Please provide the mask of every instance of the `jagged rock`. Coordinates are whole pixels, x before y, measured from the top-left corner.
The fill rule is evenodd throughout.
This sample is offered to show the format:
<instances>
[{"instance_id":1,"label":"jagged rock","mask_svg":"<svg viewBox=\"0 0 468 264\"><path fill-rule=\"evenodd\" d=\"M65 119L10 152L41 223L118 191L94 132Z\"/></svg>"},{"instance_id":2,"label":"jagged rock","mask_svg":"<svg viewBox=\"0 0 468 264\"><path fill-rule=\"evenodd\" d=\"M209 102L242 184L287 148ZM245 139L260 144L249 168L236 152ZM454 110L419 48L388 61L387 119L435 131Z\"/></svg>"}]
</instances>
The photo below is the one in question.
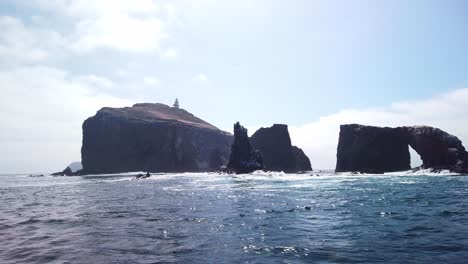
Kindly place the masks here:
<instances>
[{"instance_id":1,"label":"jagged rock","mask_svg":"<svg viewBox=\"0 0 468 264\"><path fill-rule=\"evenodd\" d=\"M83 167L81 163L82 162L76 161L78 162L73 162L69 165L67 166L71 169L72 173L76 173L83 169Z\"/></svg>"},{"instance_id":2,"label":"jagged rock","mask_svg":"<svg viewBox=\"0 0 468 264\"><path fill-rule=\"evenodd\" d=\"M279 124L275 124L271 127L267 128L261 128L254 133L251 138L251 142L254 149L260 151L262 154L265 169L269 171L280 171L289 172L308 171L312 171L310 161L301 149L295 146L292 146L290 137L287 125Z\"/></svg>"},{"instance_id":3,"label":"jagged rock","mask_svg":"<svg viewBox=\"0 0 468 264\"><path fill-rule=\"evenodd\" d=\"M72 162L71 164L66 167L63 171L54 173L50 175L57 176L68 176L79 175L83 167L82 166L81 162Z\"/></svg>"},{"instance_id":4,"label":"jagged rock","mask_svg":"<svg viewBox=\"0 0 468 264\"><path fill-rule=\"evenodd\" d=\"M468 172L468 155L460 140L456 137L436 128L426 126L400 127L395 128L366 126L354 124L340 126L340 133L337 154L337 163L336 172L351 171L357 171L367 173L377 173L406 170L410 170L410 162L409 145L420 155L423 162L422 168L427 168L439 170L446 169L456 172L463 173Z\"/></svg>"},{"instance_id":5,"label":"jagged rock","mask_svg":"<svg viewBox=\"0 0 468 264\"><path fill-rule=\"evenodd\" d=\"M151 177L151 175L148 171L146 174L137 174L135 177L135 179L146 179Z\"/></svg>"},{"instance_id":6,"label":"jagged rock","mask_svg":"<svg viewBox=\"0 0 468 264\"><path fill-rule=\"evenodd\" d=\"M227 166L227 171L231 173L235 173L239 174L244 173L249 173L258 170L262 170L264 169L262 156L260 152L253 150L248 136L247 129L243 128L238 122L234 124L234 140L231 147L231 152L229 162Z\"/></svg>"},{"instance_id":7,"label":"jagged rock","mask_svg":"<svg viewBox=\"0 0 468 264\"><path fill-rule=\"evenodd\" d=\"M42 174L30 174L29 177L44 177L44 175Z\"/></svg>"},{"instance_id":8,"label":"jagged rock","mask_svg":"<svg viewBox=\"0 0 468 264\"><path fill-rule=\"evenodd\" d=\"M96 115L86 120L83 125L82 163L83 167L81 173L90 174L115 173L137 171L162 172L211 171L218 169L228 161L230 147L232 140L232 135L217 128L182 109L172 107L162 104L136 104L132 107L118 108L104 108L98 111Z\"/></svg>"},{"instance_id":9,"label":"jagged rock","mask_svg":"<svg viewBox=\"0 0 468 264\"><path fill-rule=\"evenodd\" d=\"M69 176L73 175L73 172L71 168L69 167L65 168L62 172L57 172L50 175L54 176Z\"/></svg>"}]
</instances>

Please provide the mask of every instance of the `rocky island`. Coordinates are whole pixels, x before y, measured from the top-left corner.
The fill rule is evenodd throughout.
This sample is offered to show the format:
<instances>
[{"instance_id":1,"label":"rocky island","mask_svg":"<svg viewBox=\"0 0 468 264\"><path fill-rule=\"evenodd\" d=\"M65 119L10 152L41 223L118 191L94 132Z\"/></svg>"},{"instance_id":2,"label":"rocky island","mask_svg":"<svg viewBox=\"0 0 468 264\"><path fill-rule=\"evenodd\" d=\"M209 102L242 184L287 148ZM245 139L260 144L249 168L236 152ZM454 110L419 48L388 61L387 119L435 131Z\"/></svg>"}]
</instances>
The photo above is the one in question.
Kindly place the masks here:
<instances>
[{"instance_id":1,"label":"rocky island","mask_svg":"<svg viewBox=\"0 0 468 264\"><path fill-rule=\"evenodd\" d=\"M250 138L246 129L237 122L234 126L234 136L214 126L183 109L179 108L177 103L172 107L157 103L144 103L122 108L103 108L83 123L82 170L76 171L69 167L54 175L99 174L143 171L148 172L202 172L223 170L232 173L249 173L257 170L293 172L312 171L311 161L300 148L292 145L287 125L280 124L258 129ZM459 138L439 129L427 126L379 127L354 124L341 125L337 150L336 172L380 173L409 170L411 162L409 147L413 148L421 157L423 163L421 167L437 170L448 170L458 173L468 173L468 154Z\"/></svg>"},{"instance_id":2,"label":"rocky island","mask_svg":"<svg viewBox=\"0 0 468 264\"><path fill-rule=\"evenodd\" d=\"M337 157L336 172L340 172L353 171L367 173L378 173L407 170L411 169L409 147L410 145L420 156L423 163L421 167L436 170L448 170L458 173L468 173L468 155L460 140L455 136L449 134L437 128L426 126L400 127L395 128L367 126L355 124L340 125L339 141L337 151Z\"/></svg>"},{"instance_id":3,"label":"rocky island","mask_svg":"<svg viewBox=\"0 0 468 264\"><path fill-rule=\"evenodd\" d=\"M227 166L229 172L240 173L246 173L261 169L273 171L295 172L312 170L309 159L299 147L292 146L287 125L276 124L269 128L261 128L249 138L246 130L237 122L234 127L234 135L219 129L176 105L172 107L162 104L143 103L123 108L103 108L83 123L82 163L83 167L81 171L72 173L68 170L56 174L59 175L117 173L143 171L148 172L196 172L217 171Z\"/></svg>"},{"instance_id":4,"label":"rocky island","mask_svg":"<svg viewBox=\"0 0 468 264\"><path fill-rule=\"evenodd\" d=\"M145 103L123 108L103 108L97 112L95 116L88 118L83 125L82 163L84 167L80 174L91 174L114 173L138 171L161 172L186 172L209 171L217 170L228 162L232 139L232 135L223 131L182 109L157 103L155 104Z\"/></svg>"},{"instance_id":5,"label":"rocky island","mask_svg":"<svg viewBox=\"0 0 468 264\"><path fill-rule=\"evenodd\" d=\"M313 170L309 159L300 148L291 145L291 140L289 134L287 125L279 124L275 124L271 127L267 128L261 128L254 133L251 138L248 137L247 130L237 122L234 126L234 141L231 150L230 162L227 167L227 172L240 173L248 173L257 170L292 172L309 171Z\"/></svg>"},{"instance_id":6,"label":"rocky island","mask_svg":"<svg viewBox=\"0 0 468 264\"><path fill-rule=\"evenodd\" d=\"M287 125L281 124L275 124L271 127L267 128L261 128L254 133L251 137L251 141L254 149L259 151L262 153L264 165L266 170L271 171L297 172L302 171L311 171L312 169L311 163L309 159L300 148L292 145Z\"/></svg>"}]
</instances>

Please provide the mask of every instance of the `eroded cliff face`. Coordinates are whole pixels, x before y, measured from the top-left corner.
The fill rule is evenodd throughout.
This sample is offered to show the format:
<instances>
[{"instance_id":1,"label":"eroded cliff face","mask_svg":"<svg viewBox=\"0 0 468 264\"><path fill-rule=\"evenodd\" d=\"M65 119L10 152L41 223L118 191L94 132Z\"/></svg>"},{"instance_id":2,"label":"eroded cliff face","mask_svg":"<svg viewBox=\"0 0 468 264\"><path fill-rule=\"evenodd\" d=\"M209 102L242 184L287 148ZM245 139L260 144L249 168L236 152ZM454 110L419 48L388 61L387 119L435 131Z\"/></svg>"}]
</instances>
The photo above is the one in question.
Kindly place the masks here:
<instances>
[{"instance_id":1,"label":"eroded cliff face","mask_svg":"<svg viewBox=\"0 0 468 264\"><path fill-rule=\"evenodd\" d=\"M118 108L103 108L94 116L86 120L83 125L83 136L82 155L83 173L114 173L136 171L163 172L209 171L216 170L227 163L229 156L232 137L229 133L224 132L184 110L171 107L161 104L137 104L132 107Z\"/></svg>"},{"instance_id":2,"label":"eroded cliff face","mask_svg":"<svg viewBox=\"0 0 468 264\"><path fill-rule=\"evenodd\" d=\"M299 172L302 171L311 171L313 170L310 159L307 156L302 149L296 146L293 146L294 156L295 154L296 160L296 166L295 171Z\"/></svg>"},{"instance_id":3,"label":"eroded cliff face","mask_svg":"<svg viewBox=\"0 0 468 264\"><path fill-rule=\"evenodd\" d=\"M356 171L368 173L377 173L406 170L410 169L410 162L409 145L420 155L423 162L422 168L441 169L447 169L456 172L464 173L468 172L468 155L460 140L456 137L436 128L426 126L400 127L395 128L366 126L355 124L341 125L337 153L337 161L336 172L351 171Z\"/></svg>"},{"instance_id":4,"label":"eroded cliff face","mask_svg":"<svg viewBox=\"0 0 468 264\"><path fill-rule=\"evenodd\" d=\"M254 133L251 138L251 142L254 149L260 151L262 154L264 165L266 170L271 171L298 172L299 171L311 171L312 169L310 161L301 149L295 146L292 146L290 137L287 125L279 124L275 124L271 127L267 128L261 128Z\"/></svg>"},{"instance_id":5,"label":"eroded cliff face","mask_svg":"<svg viewBox=\"0 0 468 264\"><path fill-rule=\"evenodd\" d=\"M400 135L394 128L365 126L353 124L351 125L341 125L340 131L337 155L336 172L353 171L357 171L367 173L378 173L396 171L410 170L410 156L408 144L405 138Z\"/></svg>"}]
</instances>

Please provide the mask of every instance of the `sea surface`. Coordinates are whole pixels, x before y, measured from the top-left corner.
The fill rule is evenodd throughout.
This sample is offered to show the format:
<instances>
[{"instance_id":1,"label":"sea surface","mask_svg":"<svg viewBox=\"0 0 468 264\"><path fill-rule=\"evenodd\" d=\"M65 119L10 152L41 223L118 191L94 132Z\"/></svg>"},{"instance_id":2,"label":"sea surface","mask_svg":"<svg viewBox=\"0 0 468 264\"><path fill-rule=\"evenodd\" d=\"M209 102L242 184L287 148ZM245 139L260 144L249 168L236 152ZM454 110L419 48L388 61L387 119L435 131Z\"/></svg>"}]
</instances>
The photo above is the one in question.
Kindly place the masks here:
<instances>
[{"instance_id":1,"label":"sea surface","mask_svg":"<svg viewBox=\"0 0 468 264\"><path fill-rule=\"evenodd\" d=\"M382 175L363 175L320 173L294 174L272 173L258 173L234 176L203 173L193 174L158 174L142 180L133 179L134 174L73 177L31 177L27 175L0 175L0 263L260 263L468 263L468 176L452 175L448 173L434 174L423 171L416 173L405 172Z\"/></svg>"}]
</instances>

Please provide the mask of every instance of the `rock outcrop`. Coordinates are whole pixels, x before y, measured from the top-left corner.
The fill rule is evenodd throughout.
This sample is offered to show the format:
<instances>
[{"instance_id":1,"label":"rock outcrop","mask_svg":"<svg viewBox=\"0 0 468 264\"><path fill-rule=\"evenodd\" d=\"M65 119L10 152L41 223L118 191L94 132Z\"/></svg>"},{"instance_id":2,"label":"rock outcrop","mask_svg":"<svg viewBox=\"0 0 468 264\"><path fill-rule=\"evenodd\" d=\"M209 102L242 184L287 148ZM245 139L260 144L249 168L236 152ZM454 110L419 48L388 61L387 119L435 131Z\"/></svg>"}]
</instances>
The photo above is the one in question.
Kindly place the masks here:
<instances>
[{"instance_id":1,"label":"rock outcrop","mask_svg":"<svg viewBox=\"0 0 468 264\"><path fill-rule=\"evenodd\" d=\"M227 166L227 171L230 173L235 173L239 174L244 173L250 173L257 170L263 170L264 168L262 156L259 151L254 151L251 145L250 140L248 136L247 129L243 127L238 122L234 124L234 140L232 144L229 162Z\"/></svg>"},{"instance_id":2,"label":"rock outcrop","mask_svg":"<svg viewBox=\"0 0 468 264\"><path fill-rule=\"evenodd\" d=\"M118 108L103 108L94 116L86 120L83 125L82 161L83 167L81 173L90 174L115 173L137 171L166 172L214 171L227 163L229 156L229 151L232 140L232 135L219 129L212 125L196 117L187 111L162 104L136 104L132 107Z\"/></svg>"},{"instance_id":3,"label":"rock outcrop","mask_svg":"<svg viewBox=\"0 0 468 264\"><path fill-rule=\"evenodd\" d=\"M279 124L275 124L271 127L267 128L261 128L254 133L251 138L252 147L256 150L260 151L262 154L265 170L272 171L297 172L302 171L311 171L312 169L310 161L301 149L295 146L292 146L290 137L287 125Z\"/></svg>"},{"instance_id":4,"label":"rock outcrop","mask_svg":"<svg viewBox=\"0 0 468 264\"><path fill-rule=\"evenodd\" d=\"M68 166L63 170L63 171L50 174L53 176L70 176L79 174L79 171L81 171L83 167L82 166L81 162L73 162Z\"/></svg>"},{"instance_id":5,"label":"rock outcrop","mask_svg":"<svg viewBox=\"0 0 468 264\"><path fill-rule=\"evenodd\" d=\"M70 167L65 168L62 172L60 172L53 173L50 175L55 176L72 176L74 174Z\"/></svg>"},{"instance_id":6,"label":"rock outcrop","mask_svg":"<svg viewBox=\"0 0 468 264\"><path fill-rule=\"evenodd\" d=\"M410 162L409 145L420 155L423 162L422 168L428 168L437 170L446 169L450 170L454 172L464 173L468 172L468 155L460 140L456 137L436 128L426 126L400 127L395 128L366 126L355 124L341 125L337 153L337 161L336 172L351 171L357 171L367 173L377 173L406 170L410 169Z\"/></svg>"}]
</instances>

